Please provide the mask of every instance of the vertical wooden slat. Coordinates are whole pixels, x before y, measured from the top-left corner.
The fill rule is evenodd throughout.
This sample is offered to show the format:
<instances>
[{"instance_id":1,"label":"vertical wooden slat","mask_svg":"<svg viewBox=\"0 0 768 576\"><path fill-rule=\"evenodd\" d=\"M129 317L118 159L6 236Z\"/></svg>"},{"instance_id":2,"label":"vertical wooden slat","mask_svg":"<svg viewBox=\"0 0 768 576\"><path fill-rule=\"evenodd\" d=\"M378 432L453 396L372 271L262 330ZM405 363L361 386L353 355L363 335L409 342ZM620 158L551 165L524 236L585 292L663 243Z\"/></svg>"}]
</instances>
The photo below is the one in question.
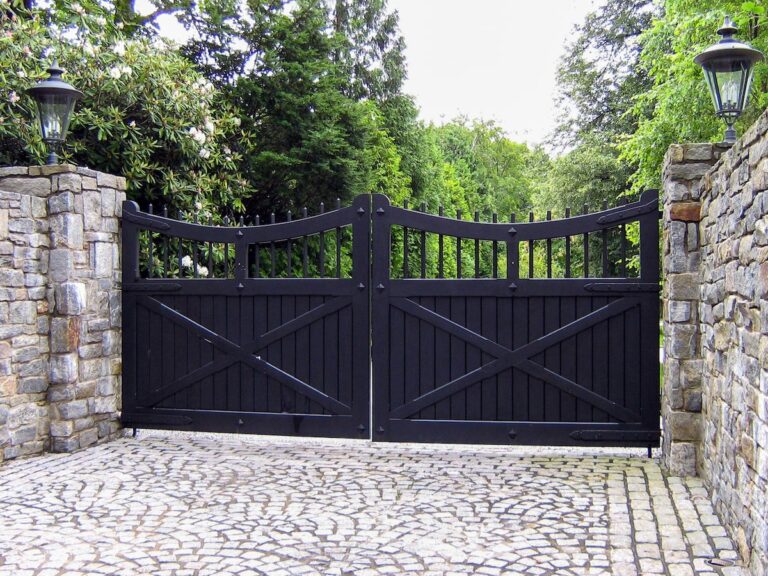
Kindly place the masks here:
<instances>
[{"instance_id":1,"label":"vertical wooden slat","mask_svg":"<svg viewBox=\"0 0 768 576\"><path fill-rule=\"evenodd\" d=\"M166 279L170 277L169 268L169 238L167 235L163 235L163 275ZM163 217L168 219L168 208L166 204L163 208Z\"/></svg>"},{"instance_id":2,"label":"vertical wooden slat","mask_svg":"<svg viewBox=\"0 0 768 576\"><path fill-rule=\"evenodd\" d=\"M510 233L510 239L506 242L507 260L507 279L513 282L519 278L519 243L516 238L516 235ZM514 224L516 221L516 216L513 212L510 216L510 224Z\"/></svg>"},{"instance_id":3,"label":"vertical wooden slat","mask_svg":"<svg viewBox=\"0 0 768 576\"><path fill-rule=\"evenodd\" d=\"M609 264L608 236L608 229L604 228L601 233L602 239L602 277L605 278L610 277ZM603 209L604 211L608 209L608 202L604 200L603 205Z\"/></svg>"},{"instance_id":4,"label":"vertical wooden slat","mask_svg":"<svg viewBox=\"0 0 768 576\"><path fill-rule=\"evenodd\" d=\"M546 242L546 246L547 256L546 254L547 262L547 278L552 278L552 241L551 237L547 237ZM546 220L551 222L552 216L551 210L547 210L546 215Z\"/></svg>"},{"instance_id":5,"label":"vertical wooden slat","mask_svg":"<svg viewBox=\"0 0 768 576\"><path fill-rule=\"evenodd\" d=\"M529 239L528 244L528 278L534 278L534 241ZM529 213L529 222L534 222L534 214L531 210Z\"/></svg>"},{"instance_id":6,"label":"vertical wooden slat","mask_svg":"<svg viewBox=\"0 0 768 576\"><path fill-rule=\"evenodd\" d=\"M208 269L211 278L215 277L213 265L213 250L212 246L213 246L211 241L207 242L208 254ZM213 224L212 216L209 216L208 223L209 226L212 226Z\"/></svg>"},{"instance_id":7,"label":"vertical wooden slat","mask_svg":"<svg viewBox=\"0 0 768 576\"><path fill-rule=\"evenodd\" d=\"M320 278L323 278L325 275L325 232L321 230L320 235L319 260L320 275L319 273ZM322 201L320 204L319 211L321 215L324 214L325 208L324 204Z\"/></svg>"},{"instance_id":8,"label":"vertical wooden slat","mask_svg":"<svg viewBox=\"0 0 768 576\"><path fill-rule=\"evenodd\" d=\"M498 374L484 380L480 385L481 401L480 419L484 421L493 421L497 420L498 414ZM482 335L493 342L498 342L497 323L498 312L497 307L501 298L491 297L481 297L481 325ZM492 357L485 353L481 353L481 365L491 361Z\"/></svg>"},{"instance_id":9,"label":"vertical wooden slat","mask_svg":"<svg viewBox=\"0 0 768 576\"><path fill-rule=\"evenodd\" d=\"M183 277L183 268L182 264L183 254L183 241L181 237L177 237L177 264L179 273L179 277ZM177 219L180 220L182 219L180 211L177 215Z\"/></svg>"},{"instance_id":10,"label":"vertical wooden slat","mask_svg":"<svg viewBox=\"0 0 768 576\"><path fill-rule=\"evenodd\" d=\"M267 313L267 330L271 330L281 325L281 296L268 296L266 299ZM271 378L267 378L268 386L268 408L269 412L276 413L282 412L282 385L278 382ZM282 358L282 352L281 343L278 341L270 344L265 351L267 356L266 361L279 368L283 367Z\"/></svg>"},{"instance_id":11,"label":"vertical wooden slat","mask_svg":"<svg viewBox=\"0 0 768 576\"><path fill-rule=\"evenodd\" d=\"M576 337L577 375L576 382L591 391L593 386L592 367L592 353L593 343L592 336L593 330L589 328L578 333ZM577 415L576 417L578 422L592 422L592 408L590 404L583 400L577 400ZM576 299L576 317L581 318L592 312L591 302L591 298L586 296L581 296Z\"/></svg>"},{"instance_id":12,"label":"vertical wooden slat","mask_svg":"<svg viewBox=\"0 0 768 576\"><path fill-rule=\"evenodd\" d=\"M479 279L480 275L480 241L477 237L474 240L474 277ZM479 223L479 211L475 211L474 216L474 221Z\"/></svg>"},{"instance_id":13,"label":"vertical wooden slat","mask_svg":"<svg viewBox=\"0 0 768 576\"><path fill-rule=\"evenodd\" d=\"M528 421L532 419L529 407L529 375L521 370L512 370L512 376L514 383L512 403L513 413L513 419L517 421ZM529 335L529 298L514 297L512 301L513 312L512 339L513 349L519 348L530 342Z\"/></svg>"},{"instance_id":14,"label":"vertical wooden slat","mask_svg":"<svg viewBox=\"0 0 768 576\"><path fill-rule=\"evenodd\" d=\"M571 237L566 235L565 240L565 278L571 278ZM571 214L570 206L565 209L565 217L566 219L570 218Z\"/></svg>"},{"instance_id":15,"label":"vertical wooden slat","mask_svg":"<svg viewBox=\"0 0 768 576\"><path fill-rule=\"evenodd\" d=\"M323 320L321 319L312 323L309 328L309 353L308 357L309 369L309 382L312 387L326 394L326 382L324 376L325 348L327 343L330 347L336 344L325 342ZM322 414L323 411L317 403L306 400L305 411L314 414ZM310 305L312 309L316 308L322 305L324 301L323 296L310 296Z\"/></svg>"},{"instance_id":16,"label":"vertical wooden slat","mask_svg":"<svg viewBox=\"0 0 768 576\"><path fill-rule=\"evenodd\" d=\"M451 336L446 332L442 330L435 330L435 386L438 387L448 382L451 378ZM435 416L437 419L446 420L450 419L451 413L451 404L450 399L444 399L439 401L435 407ZM435 312L443 317L450 318L450 297L441 296L435 299Z\"/></svg>"},{"instance_id":17,"label":"vertical wooden slat","mask_svg":"<svg viewBox=\"0 0 768 576\"><path fill-rule=\"evenodd\" d=\"M260 269L261 265L260 258L261 248L261 244L257 242L254 245L254 266L255 270L254 274L254 278L261 278L261 273ZM260 224L260 217L257 213L254 220L254 224L257 228Z\"/></svg>"},{"instance_id":18,"label":"vertical wooden slat","mask_svg":"<svg viewBox=\"0 0 768 576\"><path fill-rule=\"evenodd\" d=\"M228 243L224 243L224 252L223 250L224 256L224 278L229 278L229 252L230 252ZM230 224L229 216L225 216L223 220L223 225L227 228Z\"/></svg>"},{"instance_id":19,"label":"vertical wooden slat","mask_svg":"<svg viewBox=\"0 0 768 576\"><path fill-rule=\"evenodd\" d=\"M577 364L576 349L576 339L572 337L563 341L559 346L560 352L560 362L561 372L564 377L575 382L577 379L576 368ZM571 422L576 421L576 398L566 393L560 392L560 420L564 422ZM574 297L560 297L560 325L564 326L569 324L576 320L576 306Z\"/></svg>"},{"instance_id":20,"label":"vertical wooden slat","mask_svg":"<svg viewBox=\"0 0 768 576\"><path fill-rule=\"evenodd\" d=\"M594 382L592 390L597 394L603 397L608 397L608 359L609 341L608 322L604 321L597 324L593 327L593 347L592 351L593 381ZM593 422L606 422L611 420L604 411L593 407ZM608 299L604 297L597 297L592 299L592 309L595 310L608 304Z\"/></svg>"},{"instance_id":21,"label":"vertical wooden slat","mask_svg":"<svg viewBox=\"0 0 768 576\"><path fill-rule=\"evenodd\" d=\"M498 278L498 241L493 239L492 246L492 276L494 279ZM498 221L497 213L494 212L492 215L492 221L495 225Z\"/></svg>"},{"instance_id":22,"label":"vertical wooden slat","mask_svg":"<svg viewBox=\"0 0 768 576\"><path fill-rule=\"evenodd\" d=\"M199 275L199 246L197 240L192 240L193 245L192 250L193 259L192 257L193 264L193 276L198 279ZM193 216L193 223L197 224L199 221L199 217L196 211Z\"/></svg>"},{"instance_id":23,"label":"vertical wooden slat","mask_svg":"<svg viewBox=\"0 0 768 576\"><path fill-rule=\"evenodd\" d=\"M341 252L342 240L341 236L342 232L342 228L337 226L336 231L336 277L341 279ZM340 198L336 198L336 209L339 210L341 209L341 202Z\"/></svg>"},{"instance_id":24,"label":"vertical wooden slat","mask_svg":"<svg viewBox=\"0 0 768 576\"><path fill-rule=\"evenodd\" d=\"M562 392L551 384L542 382L544 407L544 421L549 422L556 422L561 421L560 404ZM544 297L542 305L544 334L548 334L560 327L560 297ZM560 361L561 343L548 347L544 354L544 366L556 374L560 374Z\"/></svg>"},{"instance_id":25,"label":"vertical wooden slat","mask_svg":"<svg viewBox=\"0 0 768 576\"><path fill-rule=\"evenodd\" d=\"M438 234L438 278L444 278L444 238L442 234ZM439 208L439 216L442 217L444 216L444 209L442 205Z\"/></svg>"},{"instance_id":26,"label":"vertical wooden slat","mask_svg":"<svg viewBox=\"0 0 768 576\"><path fill-rule=\"evenodd\" d=\"M308 240L305 234L302 239L302 274L304 278L309 277L308 262ZM308 214L306 207L302 207L302 219L306 219Z\"/></svg>"},{"instance_id":27,"label":"vertical wooden slat","mask_svg":"<svg viewBox=\"0 0 768 576\"><path fill-rule=\"evenodd\" d=\"M444 363L443 359L435 356L435 328L430 323L423 321L419 321L419 353L418 357L419 363L418 386L419 395L422 395L435 389L436 368L438 363ZM421 411L421 418L434 419L437 413L437 407L433 405ZM430 310L435 310L435 298L429 297L420 299L420 304Z\"/></svg>"},{"instance_id":28,"label":"vertical wooden slat","mask_svg":"<svg viewBox=\"0 0 768 576\"><path fill-rule=\"evenodd\" d=\"M498 374L496 388L497 400L496 409L497 419L501 421L511 421L513 417L513 370L510 368ZM496 298L497 313L495 318L497 331L497 340L500 345L508 349L513 349L512 331L515 322L512 311L513 297Z\"/></svg>"},{"instance_id":29,"label":"vertical wooden slat","mask_svg":"<svg viewBox=\"0 0 768 576\"><path fill-rule=\"evenodd\" d=\"M403 251L402 274L404 279L409 278L409 264L408 260L409 248L409 237L408 228L405 226L403 226ZM403 204L403 207L406 211L408 208L408 202L406 199Z\"/></svg>"},{"instance_id":30,"label":"vertical wooden slat","mask_svg":"<svg viewBox=\"0 0 768 576\"><path fill-rule=\"evenodd\" d=\"M292 242L291 238L286 238L286 246L287 268L286 277L291 279L292 275ZM288 210L286 216L286 222L289 223L292 221L292 214L290 210Z\"/></svg>"},{"instance_id":31,"label":"vertical wooden slat","mask_svg":"<svg viewBox=\"0 0 768 576\"><path fill-rule=\"evenodd\" d=\"M466 374L466 350L467 346L465 341L453 335L451 337L451 379L453 380ZM450 396L451 408L451 419L460 420L466 419L466 414L467 394L465 389ZM462 326L466 326L466 297L462 296L451 297L451 306L450 317L452 321Z\"/></svg>"},{"instance_id":32,"label":"vertical wooden slat","mask_svg":"<svg viewBox=\"0 0 768 576\"><path fill-rule=\"evenodd\" d=\"M457 262L456 266L457 270L456 276L458 280L462 278L462 238L458 236L456 238L456 246ZM462 217L461 210L457 210L456 219L461 221Z\"/></svg>"},{"instance_id":33,"label":"vertical wooden slat","mask_svg":"<svg viewBox=\"0 0 768 576\"><path fill-rule=\"evenodd\" d=\"M243 411L256 412L256 395L254 373L253 368L241 362L240 369L240 380L241 408ZM243 343L252 341L254 337L253 315L254 309L254 296L246 296L239 299L240 307L239 319L238 323L239 327L239 342Z\"/></svg>"},{"instance_id":34,"label":"vertical wooden slat","mask_svg":"<svg viewBox=\"0 0 768 576\"><path fill-rule=\"evenodd\" d=\"M483 382L477 382L466 388L466 420L482 420L482 400ZM466 299L466 322L465 326L474 333L481 334L483 329L482 322L482 310L480 297L470 297ZM466 360L465 371L468 373L480 367L482 362L482 352L474 346L466 345Z\"/></svg>"},{"instance_id":35,"label":"vertical wooden slat","mask_svg":"<svg viewBox=\"0 0 768 576\"><path fill-rule=\"evenodd\" d=\"M148 273L147 278L153 278L154 258L154 245L153 232L150 230L145 231L148 235ZM153 216L153 207L152 203L149 203L148 208L148 213Z\"/></svg>"},{"instance_id":36,"label":"vertical wooden slat","mask_svg":"<svg viewBox=\"0 0 768 576\"><path fill-rule=\"evenodd\" d=\"M282 351L282 370L290 374L295 375L297 358L296 351L296 331L286 335L281 339ZM296 297L285 295L281 299L281 324L285 324L296 317ZM296 392L287 386L282 386L281 412L294 414L296 413L297 399Z\"/></svg>"},{"instance_id":37,"label":"vertical wooden slat","mask_svg":"<svg viewBox=\"0 0 768 576\"><path fill-rule=\"evenodd\" d=\"M590 278L589 261L590 260L589 253L589 235L586 231L583 235L583 278ZM587 204L583 204L583 214L588 214L588 208Z\"/></svg>"},{"instance_id":38,"label":"vertical wooden slat","mask_svg":"<svg viewBox=\"0 0 768 576\"><path fill-rule=\"evenodd\" d=\"M275 242L270 240L270 253L271 263L270 278L274 278L276 275L276 255ZM270 215L270 224L275 224L275 214L273 211Z\"/></svg>"},{"instance_id":39,"label":"vertical wooden slat","mask_svg":"<svg viewBox=\"0 0 768 576\"><path fill-rule=\"evenodd\" d=\"M422 229L420 232L420 243L421 263L420 276L422 279L426 278L426 231ZM423 201L421 204L421 212L424 213L426 212L426 205Z\"/></svg>"}]
</instances>

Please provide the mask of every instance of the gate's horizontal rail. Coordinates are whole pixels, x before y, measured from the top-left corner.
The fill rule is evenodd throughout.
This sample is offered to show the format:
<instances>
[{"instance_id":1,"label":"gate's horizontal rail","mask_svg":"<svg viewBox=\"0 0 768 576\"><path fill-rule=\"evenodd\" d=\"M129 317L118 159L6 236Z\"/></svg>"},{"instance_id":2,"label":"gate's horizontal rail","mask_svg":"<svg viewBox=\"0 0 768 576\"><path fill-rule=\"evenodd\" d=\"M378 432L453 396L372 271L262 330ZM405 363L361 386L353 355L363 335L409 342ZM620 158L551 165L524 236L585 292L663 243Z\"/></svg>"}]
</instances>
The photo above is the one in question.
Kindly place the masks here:
<instances>
[{"instance_id":1,"label":"gate's horizontal rail","mask_svg":"<svg viewBox=\"0 0 768 576\"><path fill-rule=\"evenodd\" d=\"M393 279L389 281L388 293L392 297L431 296L491 296L500 297L513 296L520 297L543 296L585 296L606 294L615 295L645 293L658 293L659 284L638 282L637 280L620 278L601 279L597 283L594 278L544 279L516 279L513 283L506 279L472 279Z\"/></svg>"},{"instance_id":2,"label":"gate's horizontal rail","mask_svg":"<svg viewBox=\"0 0 768 576\"><path fill-rule=\"evenodd\" d=\"M230 227L224 226L211 226L186 222L144 213L135 202L128 201L123 204L123 220L135 225L139 228L189 240L201 242L229 243L244 242L249 244L281 241L289 239L295 239L350 225L356 217L361 216L353 206L343 208L322 214L288 222L255 226Z\"/></svg>"},{"instance_id":3,"label":"gate's horizontal rail","mask_svg":"<svg viewBox=\"0 0 768 576\"><path fill-rule=\"evenodd\" d=\"M171 293L181 291L186 295L236 296L269 295L321 296L344 295L350 296L360 292L360 283L349 279L326 278L322 279L309 278L293 279L254 278L236 279L196 279L184 278L171 280L159 279L142 279L134 281L126 281L123 285L123 290L127 292L156 293Z\"/></svg>"},{"instance_id":4,"label":"gate's horizontal rail","mask_svg":"<svg viewBox=\"0 0 768 576\"><path fill-rule=\"evenodd\" d=\"M385 208L379 215L387 214L389 225L397 225L432 233L463 238L503 242L537 240L580 235L601 230L636 221L642 215L653 212L658 212L658 191L645 191L637 202L595 213L570 217L566 219L550 220L534 222L496 223L473 222L443 217L392 206Z\"/></svg>"}]
</instances>

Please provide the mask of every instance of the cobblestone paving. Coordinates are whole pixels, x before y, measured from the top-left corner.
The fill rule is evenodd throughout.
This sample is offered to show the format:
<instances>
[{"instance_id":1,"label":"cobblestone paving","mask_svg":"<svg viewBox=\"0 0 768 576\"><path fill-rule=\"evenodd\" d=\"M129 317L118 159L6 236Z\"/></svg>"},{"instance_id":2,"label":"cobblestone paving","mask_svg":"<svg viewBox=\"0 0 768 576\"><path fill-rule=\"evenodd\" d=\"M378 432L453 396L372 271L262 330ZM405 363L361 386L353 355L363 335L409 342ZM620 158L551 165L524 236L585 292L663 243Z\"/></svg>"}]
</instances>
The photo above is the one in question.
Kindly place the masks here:
<instances>
[{"instance_id":1,"label":"cobblestone paving","mask_svg":"<svg viewBox=\"0 0 768 576\"><path fill-rule=\"evenodd\" d=\"M126 438L71 455L51 455L6 463L0 470L0 576L136 575L340 575L373 576L388 574L459 575L643 575L744 574L739 567L715 568L706 563L706 558L738 559L698 479L664 478L656 462L639 456L616 456L616 452L572 452L557 450L370 444L362 442L172 434L145 431L136 439Z\"/></svg>"}]
</instances>

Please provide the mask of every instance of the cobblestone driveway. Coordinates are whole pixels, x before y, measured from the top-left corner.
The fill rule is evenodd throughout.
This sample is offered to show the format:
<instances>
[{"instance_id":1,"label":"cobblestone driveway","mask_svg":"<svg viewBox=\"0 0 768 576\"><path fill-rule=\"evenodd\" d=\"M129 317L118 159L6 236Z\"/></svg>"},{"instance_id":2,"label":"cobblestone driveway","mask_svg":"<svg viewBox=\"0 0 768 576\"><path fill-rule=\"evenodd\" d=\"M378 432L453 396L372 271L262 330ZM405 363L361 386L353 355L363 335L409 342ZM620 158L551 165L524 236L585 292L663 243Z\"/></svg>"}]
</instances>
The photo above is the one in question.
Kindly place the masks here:
<instances>
[{"instance_id":1,"label":"cobblestone driveway","mask_svg":"<svg viewBox=\"0 0 768 576\"><path fill-rule=\"evenodd\" d=\"M72 455L52 455L7 463L0 470L0 576L108 574L196 575L263 574L275 576L299 574L371 576L385 574L463 575L468 574L647 575L742 574L741 568L714 569L704 561L708 558L736 559L732 544L714 515L705 490L697 479L664 478L656 462L636 454L629 459L595 451L591 456L559 450L369 444L355 441L293 440L145 432L136 439L126 438Z\"/></svg>"}]
</instances>

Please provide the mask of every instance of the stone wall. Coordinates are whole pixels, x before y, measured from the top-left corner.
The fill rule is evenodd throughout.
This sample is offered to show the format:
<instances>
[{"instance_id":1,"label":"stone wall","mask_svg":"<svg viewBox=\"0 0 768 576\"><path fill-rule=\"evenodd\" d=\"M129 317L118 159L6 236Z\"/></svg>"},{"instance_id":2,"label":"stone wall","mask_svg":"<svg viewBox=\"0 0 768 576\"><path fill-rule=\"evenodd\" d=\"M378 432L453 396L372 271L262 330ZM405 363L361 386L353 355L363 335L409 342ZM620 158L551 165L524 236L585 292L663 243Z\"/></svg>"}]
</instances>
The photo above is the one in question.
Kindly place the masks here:
<instances>
[{"instance_id":1,"label":"stone wall","mask_svg":"<svg viewBox=\"0 0 768 576\"><path fill-rule=\"evenodd\" d=\"M664 460L672 473L701 474L711 491L717 509L754 574L768 574L768 112L727 152L712 145L674 146L669 150L665 169L664 268L666 276L665 297L665 388L663 404Z\"/></svg>"},{"instance_id":2,"label":"stone wall","mask_svg":"<svg viewBox=\"0 0 768 576\"><path fill-rule=\"evenodd\" d=\"M119 428L118 414L120 383L120 294L119 219L125 188L124 179L68 165L0 168L0 460L47 451L71 451L117 435Z\"/></svg>"}]
</instances>

